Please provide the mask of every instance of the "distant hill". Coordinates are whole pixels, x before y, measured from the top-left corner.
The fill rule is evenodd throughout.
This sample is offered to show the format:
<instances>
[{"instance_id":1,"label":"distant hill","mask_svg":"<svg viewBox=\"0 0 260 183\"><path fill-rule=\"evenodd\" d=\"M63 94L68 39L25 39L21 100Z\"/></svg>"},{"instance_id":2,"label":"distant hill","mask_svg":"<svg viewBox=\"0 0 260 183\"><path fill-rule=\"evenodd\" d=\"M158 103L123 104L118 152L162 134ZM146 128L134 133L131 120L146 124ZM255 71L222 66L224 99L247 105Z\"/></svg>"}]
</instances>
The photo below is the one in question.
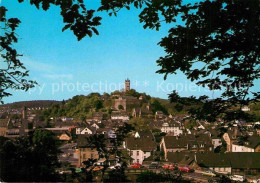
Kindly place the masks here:
<instances>
[{"instance_id":1,"label":"distant hill","mask_svg":"<svg viewBox=\"0 0 260 183\"><path fill-rule=\"evenodd\" d=\"M25 107L29 108L42 107L48 107L52 105L53 104L61 104L61 101L49 100L36 100L34 101L23 101L17 102L1 105L0 104L0 108L4 107L19 108Z\"/></svg>"}]
</instances>

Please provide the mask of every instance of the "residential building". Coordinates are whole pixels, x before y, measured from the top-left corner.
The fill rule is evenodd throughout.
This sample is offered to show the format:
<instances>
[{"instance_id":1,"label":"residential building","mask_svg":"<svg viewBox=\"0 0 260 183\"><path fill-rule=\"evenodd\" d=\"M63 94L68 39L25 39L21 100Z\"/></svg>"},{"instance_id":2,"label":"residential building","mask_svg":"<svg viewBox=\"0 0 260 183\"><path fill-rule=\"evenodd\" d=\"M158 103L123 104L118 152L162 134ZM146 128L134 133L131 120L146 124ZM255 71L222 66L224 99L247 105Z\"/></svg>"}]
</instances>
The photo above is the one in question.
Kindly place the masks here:
<instances>
[{"instance_id":1,"label":"residential building","mask_svg":"<svg viewBox=\"0 0 260 183\"><path fill-rule=\"evenodd\" d=\"M123 145L124 147L129 153L132 159L131 163L138 163L142 164L144 159L149 157L153 155L157 148L156 142L155 142L154 138L149 135L149 133L148 131L148 137L142 136L146 134L142 132L139 132L135 134L135 137L130 137L125 139L125 141Z\"/></svg>"},{"instance_id":2,"label":"residential building","mask_svg":"<svg viewBox=\"0 0 260 183\"><path fill-rule=\"evenodd\" d=\"M59 149L61 150L61 154L59 154L58 158L60 162L66 163L70 163L71 165L76 166L78 165L78 160L79 162L78 158L79 154L75 152L77 144L75 143L68 143L70 144L65 144L60 147Z\"/></svg>"},{"instance_id":3,"label":"residential building","mask_svg":"<svg viewBox=\"0 0 260 183\"><path fill-rule=\"evenodd\" d=\"M76 152L78 155L77 154L78 160L77 167L82 167L84 166L83 162L88 160L89 159L99 159L99 157L98 152L96 148L91 146L87 140L86 135L78 135L77 146Z\"/></svg>"},{"instance_id":4,"label":"residential building","mask_svg":"<svg viewBox=\"0 0 260 183\"><path fill-rule=\"evenodd\" d=\"M0 136L5 136L6 134L7 128L8 130L8 125L10 121L10 119L0 119Z\"/></svg>"},{"instance_id":5,"label":"residential building","mask_svg":"<svg viewBox=\"0 0 260 183\"><path fill-rule=\"evenodd\" d=\"M227 150L228 152L232 152L232 145L237 139L237 137L242 135L238 130L236 126L235 128L228 130L229 131L223 134L223 138L227 145Z\"/></svg>"},{"instance_id":6,"label":"residential building","mask_svg":"<svg viewBox=\"0 0 260 183\"><path fill-rule=\"evenodd\" d=\"M165 159L167 159L167 156L168 152L179 152L183 151L198 152L204 152L213 151L214 149L214 147L209 136L206 134L202 134L194 136L195 135L190 135L184 134L186 135L176 136L167 136L163 137L160 143L160 148L163 152L164 150Z\"/></svg>"},{"instance_id":7,"label":"residential building","mask_svg":"<svg viewBox=\"0 0 260 183\"><path fill-rule=\"evenodd\" d=\"M214 171L218 173L225 174L231 174L232 172L232 168L231 163L227 155L223 153L207 153L203 154L199 153L195 155L195 160L197 164L201 167L209 169Z\"/></svg>"},{"instance_id":8,"label":"residential building","mask_svg":"<svg viewBox=\"0 0 260 183\"><path fill-rule=\"evenodd\" d=\"M135 131L134 137L137 138L152 138L150 139L154 140L154 136L151 131L137 131L136 133Z\"/></svg>"},{"instance_id":9,"label":"residential building","mask_svg":"<svg viewBox=\"0 0 260 183\"><path fill-rule=\"evenodd\" d=\"M205 133L205 134L209 134L210 138L211 136L212 143L214 147L214 149L217 147L222 145L222 140L220 136L219 138L219 133L214 129L208 129Z\"/></svg>"},{"instance_id":10,"label":"residential building","mask_svg":"<svg viewBox=\"0 0 260 183\"><path fill-rule=\"evenodd\" d=\"M111 116L111 120L116 120L129 121L129 117L125 112L117 111L112 111Z\"/></svg>"},{"instance_id":11,"label":"residential building","mask_svg":"<svg viewBox=\"0 0 260 183\"><path fill-rule=\"evenodd\" d=\"M94 120L101 121L103 118L103 113L101 112L95 112L92 117Z\"/></svg>"},{"instance_id":12,"label":"residential building","mask_svg":"<svg viewBox=\"0 0 260 183\"><path fill-rule=\"evenodd\" d=\"M202 167L213 170L219 173L229 174L244 175L259 175L260 173L260 153L242 152L232 152L228 153L200 153L196 154L196 161L199 166Z\"/></svg>"},{"instance_id":13,"label":"residential building","mask_svg":"<svg viewBox=\"0 0 260 183\"><path fill-rule=\"evenodd\" d=\"M258 136L250 136L246 141L240 142L234 142L232 145L232 152L260 152L260 137Z\"/></svg>"},{"instance_id":14,"label":"residential building","mask_svg":"<svg viewBox=\"0 0 260 183\"><path fill-rule=\"evenodd\" d=\"M178 136L182 134L183 134L184 126L183 127L182 123L175 121L170 120L168 121L163 123L161 127L161 132L168 133L173 136Z\"/></svg>"},{"instance_id":15,"label":"residential building","mask_svg":"<svg viewBox=\"0 0 260 183\"><path fill-rule=\"evenodd\" d=\"M149 117L147 118L153 117L153 115L152 111L150 111L148 107L144 108L133 108L132 112L132 116L136 118L136 117L140 117L138 118L143 117L147 117L145 118Z\"/></svg>"},{"instance_id":16,"label":"residential building","mask_svg":"<svg viewBox=\"0 0 260 183\"><path fill-rule=\"evenodd\" d=\"M164 117L164 113L161 111L156 111L155 115L155 119L162 119Z\"/></svg>"},{"instance_id":17,"label":"residential building","mask_svg":"<svg viewBox=\"0 0 260 183\"><path fill-rule=\"evenodd\" d=\"M74 118L68 117L62 116L64 117L59 118L64 122L70 121L74 120Z\"/></svg>"},{"instance_id":18,"label":"residential building","mask_svg":"<svg viewBox=\"0 0 260 183\"><path fill-rule=\"evenodd\" d=\"M241 110L245 112L251 111L250 110L249 106L243 106Z\"/></svg>"},{"instance_id":19,"label":"residential building","mask_svg":"<svg viewBox=\"0 0 260 183\"><path fill-rule=\"evenodd\" d=\"M76 130L76 134L79 135L90 135L95 134L97 129L96 128L91 126L91 125L87 123L85 124L83 125L85 126L77 127Z\"/></svg>"}]
</instances>

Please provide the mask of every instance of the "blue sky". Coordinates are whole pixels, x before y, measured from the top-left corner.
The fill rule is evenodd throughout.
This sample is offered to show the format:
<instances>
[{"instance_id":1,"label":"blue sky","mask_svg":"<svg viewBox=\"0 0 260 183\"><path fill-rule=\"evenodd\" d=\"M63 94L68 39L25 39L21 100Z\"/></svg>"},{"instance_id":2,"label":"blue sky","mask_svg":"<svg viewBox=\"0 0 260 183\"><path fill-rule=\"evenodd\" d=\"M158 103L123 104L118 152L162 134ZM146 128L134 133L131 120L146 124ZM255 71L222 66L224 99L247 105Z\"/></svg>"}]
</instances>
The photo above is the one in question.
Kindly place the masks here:
<instances>
[{"instance_id":1,"label":"blue sky","mask_svg":"<svg viewBox=\"0 0 260 183\"><path fill-rule=\"evenodd\" d=\"M205 91L201 88L195 88L195 84L188 81L184 75L180 73L176 75L170 75L165 82L162 75L155 73L158 69L156 61L159 57L165 55L163 49L157 45L161 38L167 35L169 25L164 25L159 31L144 29L140 23L138 18L139 10L122 10L117 17L110 17L105 13L99 13L103 18L102 25L98 27L99 36L87 37L79 42L70 30L63 32L61 30L64 25L57 7L52 7L46 12L31 6L28 1L19 4L17 0L2 0L1 4L7 7L8 11L7 14L8 18L17 17L22 21L17 31L19 35L19 43L15 45L18 51L23 54L22 61L30 71L30 79L36 80L40 85L28 92L18 91L12 91L13 96L4 99L5 103L28 100L58 100L67 99L80 94L86 95L91 92L111 92L112 90L122 88L122 84L127 77L131 80L131 87L140 92L145 92L156 97L167 98L167 96L173 89L177 89L182 96L199 95L206 94L212 97L217 97L217 93ZM87 8L96 8L99 4L99 0L87 0Z\"/></svg>"}]
</instances>

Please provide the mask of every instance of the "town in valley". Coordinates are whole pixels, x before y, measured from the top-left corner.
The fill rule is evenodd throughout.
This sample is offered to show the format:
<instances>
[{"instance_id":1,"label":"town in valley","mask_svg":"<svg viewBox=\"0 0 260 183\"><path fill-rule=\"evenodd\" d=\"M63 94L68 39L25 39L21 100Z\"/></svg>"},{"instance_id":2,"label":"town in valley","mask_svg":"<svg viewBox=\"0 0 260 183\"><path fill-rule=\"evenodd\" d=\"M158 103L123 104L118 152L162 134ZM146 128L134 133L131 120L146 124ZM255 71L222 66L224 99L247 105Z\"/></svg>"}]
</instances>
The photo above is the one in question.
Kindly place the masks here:
<instances>
[{"instance_id":1,"label":"town in valley","mask_svg":"<svg viewBox=\"0 0 260 183\"><path fill-rule=\"evenodd\" d=\"M124 167L125 180L132 181L139 181L141 174L149 176L149 172L159 174L163 177L167 176L183 182L203 182L236 181L260 182L260 102L255 102L241 108L244 113L254 114L255 118L250 121L236 119L228 121L220 117L214 122L196 119L188 113L188 108L197 106L189 106L181 110L177 109L166 99L155 98L131 88L130 79L125 79L125 87L121 90L110 93L92 93L85 95L77 95L68 100L58 101L46 100L17 102L0 106L0 138L6 138L0 142L7 143L8 139L15 142L19 139L34 135L40 132L50 132L58 143L58 159L59 165L54 169L63 181L71 181L82 182L87 180L92 181L100 181L110 177L111 173ZM89 180L87 174L92 174Z\"/></svg>"}]
</instances>

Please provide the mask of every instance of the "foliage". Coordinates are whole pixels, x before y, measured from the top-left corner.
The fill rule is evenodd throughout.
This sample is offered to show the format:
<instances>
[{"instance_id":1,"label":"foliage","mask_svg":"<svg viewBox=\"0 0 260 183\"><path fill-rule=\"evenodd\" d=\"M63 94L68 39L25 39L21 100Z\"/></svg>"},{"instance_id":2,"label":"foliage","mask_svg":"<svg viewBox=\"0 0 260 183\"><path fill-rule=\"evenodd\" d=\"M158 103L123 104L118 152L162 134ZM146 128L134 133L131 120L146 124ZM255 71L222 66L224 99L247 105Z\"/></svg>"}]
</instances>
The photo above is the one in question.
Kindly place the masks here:
<instances>
[{"instance_id":1,"label":"foliage","mask_svg":"<svg viewBox=\"0 0 260 183\"><path fill-rule=\"evenodd\" d=\"M194 128L196 125L197 127L197 124L195 120L189 120L189 121L185 126L186 129L190 129L190 130Z\"/></svg>"},{"instance_id":2,"label":"foliage","mask_svg":"<svg viewBox=\"0 0 260 183\"><path fill-rule=\"evenodd\" d=\"M35 81L25 79L29 76L29 72L23 64L19 59L20 55L21 56L13 46L18 41L17 34L14 32L21 22L18 18L11 18L7 19L6 16L7 9L4 6L0 6L0 29L3 33L0 39L1 65L4 67L0 69L0 102L3 103L3 98L12 95L6 90L11 89L27 90L33 87L37 84ZM79 41L86 36L92 37L94 32L97 36L99 33L96 27L100 25L101 17L94 16L95 10L87 10L83 0L68 0L64 1L60 0L31 0L30 4L38 9L42 9L46 11L50 8L51 5L58 6L61 10L60 14L63 18L65 25L62 29L62 31L69 29L72 31ZM23 0L18 0L19 4L25 1Z\"/></svg>"},{"instance_id":3,"label":"foliage","mask_svg":"<svg viewBox=\"0 0 260 183\"><path fill-rule=\"evenodd\" d=\"M168 113L167 109L163 106L161 104L159 101L153 98L151 100L151 107L154 114L156 111L161 111L165 114L168 115Z\"/></svg>"},{"instance_id":4,"label":"foliage","mask_svg":"<svg viewBox=\"0 0 260 183\"><path fill-rule=\"evenodd\" d=\"M225 175L221 175L220 179L217 180L217 183L231 183L232 182L229 177Z\"/></svg>"},{"instance_id":5,"label":"foliage","mask_svg":"<svg viewBox=\"0 0 260 183\"><path fill-rule=\"evenodd\" d=\"M22 117L22 115L20 114L12 114L8 117L11 119L21 119Z\"/></svg>"},{"instance_id":6,"label":"foliage","mask_svg":"<svg viewBox=\"0 0 260 183\"><path fill-rule=\"evenodd\" d=\"M0 137L0 171L1 177L4 181L11 182L18 182L22 181L27 182L43 182L60 181L59 177L55 171L59 164L57 156L59 154L58 145L59 145L52 132L43 130L37 130L32 134L27 137L19 138L14 141L4 137Z\"/></svg>"},{"instance_id":7,"label":"foliage","mask_svg":"<svg viewBox=\"0 0 260 183\"><path fill-rule=\"evenodd\" d=\"M254 99L260 99L259 92L251 92L250 89L254 86L254 82L260 78L259 56L260 50L260 4L258 0L245 1L243 0L234 1L224 0L203 0L191 3L180 0L176 0L168 1L164 0L158 1L144 1L140 0L120 1L115 0L109 1L103 0L99 9L101 11L107 11L111 15L116 15L120 9L134 7L141 10L139 17L141 23L144 23L144 28L156 29L157 31L162 26L162 22L173 25L169 30L169 34L160 41L159 45L164 48L166 55L156 60L160 69L156 72L164 75L165 80L169 74L176 74L178 70L182 72L192 81L196 81L198 85L209 88L211 90L220 90L222 93L221 97L205 102L207 97L199 98L199 101L206 103L199 109L189 111L198 119L205 119L209 121L213 121L223 113L226 120L235 119L248 119L249 116L245 113L238 110L234 110L233 107L238 105L241 110L242 105L246 105L250 102L249 95L250 93ZM177 18L181 18L182 21L177 22ZM178 106L178 110L182 107Z\"/></svg>"},{"instance_id":8,"label":"foliage","mask_svg":"<svg viewBox=\"0 0 260 183\"><path fill-rule=\"evenodd\" d=\"M160 129L152 129L152 132L155 138L155 140L158 144L159 142L160 144L162 137L166 135L167 134L163 132L162 133Z\"/></svg>"},{"instance_id":9,"label":"foliage","mask_svg":"<svg viewBox=\"0 0 260 183\"><path fill-rule=\"evenodd\" d=\"M105 179L104 182L129 182L129 181L126 176L125 173L125 168L121 167L115 167L117 168L113 170L108 172L108 178Z\"/></svg>"},{"instance_id":10,"label":"foliage","mask_svg":"<svg viewBox=\"0 0 260 183\"><path fill-rule=\"evenodd\" d=\"M198 3L184 5L180 3L180 8L171 6L176 10L175 17L181 14L184 25L177 25L169 30L169 35L162 39L159 45L163 47L167 55L160 58L157 62L161 69L157 72L165 75L165 79L168 74L175 74L177 70L181 71L192 81L197 81L198 85L206 86L211 90L219 90L223 91L221 97L214 100L205 102L205 107L191 112L199 118L204 118L210 121L214 121L220 113L226 113L225 117L227 120L248 118L248 116L238 110L231 111L233 106L240 105L240 110L243 105L247 105L250 101L248 96L250 93L250 88L254 85L254 81L260 78L259 58L260 28L260 18L259 20L260 9L259 0L245 1L240 0L238 1L214 0L216 1L202 1ZM259 98L259 93L251 92L255 99ZM212 117L208 117L210 113Z\"/></svg>"},{"instance_id":11,"label":"foliage","mask_svg":"<svg viewBox=\"0 0 260 183\"><path fill-rule=\"evenodd\" d=\"M93 110L97 111L104 107L103 106L103 102L100 95L95 93L92 93L87 96L81 95L74 96L73 98L68 100L65 105L55 104L54 104L49 108L41 112L45 120L49 119L51 117L60 117L62 116L73 117L83 121L87 118L92 116Z\"/></svg>"},{"instance_id":12,"label":"foliage","mask_svg":"<svg viewBox=\"0 0 260 183\"><path fill-rule=\"evenodd\" d=\"M84 0L68 0L64 1L58 0L33 0L29 3L34 6L38 9L42 9L41 8L45 11L49 10L50 6L52 5L60 7L60 14L63 18L63 21L65 25L62 29L62 31L69 29L72 31L79 41L86 36L92 37L92 36L94 32L97 36L99 34L96 28L99 24L100 26L101 17L97 16L94 16L95 10L92 9L88 11L84 3ZM18 0L20 3L25 1L23 0Z\"/></svg>"},{"instance_id":13,"label":"foliage","mask_svg":"<svg viewBox=\"0 0 260 183\"><path fill-rule=\"evenodd\" d=\"M190 182L188 181L183 181L181 177L177 175L169 174L158 173L158 174L151 171L145 171L147 172L142 172L142 173L138 175L137 180L137 182Z\"/></svg>"},{"instance_id":14,"label":"foliage","mask_svg":"<svg viewBox=\"0 0 260 183\"><path fill-rule=\"evenodd\" d=\"M1 66L0 71L0 102L3 103L3 98L11 95L7 89L25 90L26 91L38 84L34 81L25 79L29 76L29 72L21 62L19 57L23 56L17 52L15 48L14 49L14 44L18 42L17 35L15 31L21 22L18 18L7 18L6 13L8 10L4 7L0 5L0 30L2 31L0 39L0 50L1 54L0 59Z\"/></svg>"},{"instance_id":15,"label":"foliage","mask_svg":"<svg viewBox=\"0 0 260 183\"><path fill-rule=\"evenodd\" d=\"M127 166L127 162L129 159L129 157L125 155L125 154L124 150L123 150L118 147L122 146L124 140L130 132L134 130L134 129L130 124L124 123L124 125L119 127L118 128L115 132L116 136L116 138L110 138L106 136L103 134L95 134L88 137L87 136L87 140L88 142L90 147L94 148L98 151L99 159L105 158L103 159L105 159L102 171L102 179L103 181L105 171L106 171L108 167L108 163L110 156L114 156L116 159L117 163L121 163L121 168L116 170L119 171L114 173L117 173L121 172L121 177L117 177L121 180L126 180L124 173L124 170ZM111 178L109 175L109 179L117 179L111 175ZM92 166L93 168L93 164L89 166L91 167Z\"/></svg>"},{"instance_id":16,"label":"foliage","mask_svg":"<svg viewBox=\"0 0 260 183\"><path fill-rule=\"evenodd\" d=\"M151 130L151 128L150 124L146 119L142 118L133 118L129 121L129 125L130 124L136 129L134 130L141 131Z\"/></svg>"}]
</instances>

